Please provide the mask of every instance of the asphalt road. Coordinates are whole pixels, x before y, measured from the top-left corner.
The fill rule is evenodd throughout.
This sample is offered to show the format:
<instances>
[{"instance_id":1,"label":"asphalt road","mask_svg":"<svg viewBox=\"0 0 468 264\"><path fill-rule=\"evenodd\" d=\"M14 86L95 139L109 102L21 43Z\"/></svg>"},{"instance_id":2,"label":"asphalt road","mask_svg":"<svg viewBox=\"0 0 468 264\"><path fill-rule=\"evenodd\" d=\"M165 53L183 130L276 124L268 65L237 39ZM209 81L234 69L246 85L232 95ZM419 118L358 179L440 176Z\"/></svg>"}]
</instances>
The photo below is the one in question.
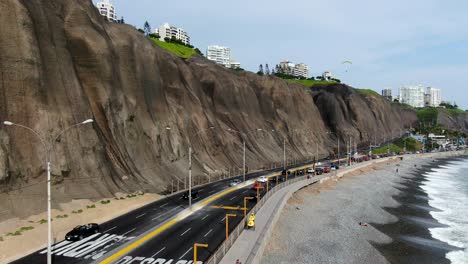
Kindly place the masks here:
<instances>
[{"instance_id":1,"label":"asphalt road","mask_svg":"<svg viewBox=\"0 0 468 264\"><path fill-rule=\"evenodd\" d=\"M107 254L114 249L159 225L167 221L188 207L188 201L181 199L181 194L175 194L154 202L104 223L100 223L100 233L96 235L83 240L81 248L76 248L70 251L65 249L72 247L72 243L65 241L61 241L55 244L55 251L53 248L53 263L89 263ZM229 182L234 178L230 178L215 182L199 187L193 189L199 191L199 197L192 201L193 204L224 190L229 187ZM46 248L17 260L11 263L46 263ZM278 168L270 170L247 174L246 179L252 179L273 172L282 171ZM207 213L208 217L203 220L208 222L215 221L217 217L223 214L223 210L217 209L219 213ZM190 219L194 220L210 208L205 208L187 218L184 222ZM222 201L232 198L231 194L227 197L221 197ZM234 199L226 204L235 204L239 201ZM179 238L187 238L191 230ZM232 226L235 226L237 220L233 220ZM169 248L162 250L169 253ZM197 237L196 234L190 234L190 238L191 236ZM242 176L236 178L242 180ZM173 242L176 246L178 242ZM288 166L289 169L294 166ZM193 232L198 229L194 228ZM182 239L175 239L178 241Z\"/></svg>"},{"instance_id":2,"label":"asphalt road","mask_svg":"<svg viewBox=\"0 0 468 264\"><path fill-rule=\"evenodd\" d=\"M236 217L229 217L229 233L235 228L243 218L243 211L239 210L218 208L222 206L243 207L244 197L256 197L256 192L251 184L223 196L216 200L184 219L180 221L135 249L118 259L115 263L170 263L189 264L193 259L193 247L194 243L200 243L209 245L207 249L203 248L198 251L198 261L205 262L225 239L225 234L226 214L235 214ZM248 212L256 203L256 198L254 200L247 202ZM275 182L270 181L270 186L274 188ZM262 190L261 197L265 194L267 190Z\"/></svg>"}]
</instances>

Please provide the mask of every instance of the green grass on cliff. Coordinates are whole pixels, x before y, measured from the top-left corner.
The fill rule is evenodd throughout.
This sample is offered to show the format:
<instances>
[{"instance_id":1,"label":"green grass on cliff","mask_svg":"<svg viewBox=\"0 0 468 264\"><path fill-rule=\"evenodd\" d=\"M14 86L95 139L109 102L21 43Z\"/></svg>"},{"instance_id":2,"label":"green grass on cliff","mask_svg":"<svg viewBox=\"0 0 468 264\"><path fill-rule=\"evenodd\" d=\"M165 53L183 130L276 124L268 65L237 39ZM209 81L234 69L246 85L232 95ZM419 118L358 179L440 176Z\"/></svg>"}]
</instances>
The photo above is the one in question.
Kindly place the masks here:
<instances>
[{"instance_id":1,"label":"green grass on cliff","mask_svg":"<svg viewBox=\"0 0 468 264\"><path fill-rule=\"evenodd\" d=\"M428 107L426 108L419 108L415 109L418 119L421 122L430 122L437 121L438 112L438 108Z\"/></svg>"},{"instance_id":2,"label":"green grass on cliff","mask_svg":"<svg viewBox=\"0 0 468 264\"><path fill-rule=\"evenodd\" d=\"M182 58L187 59L191 57L192 55L197 54L195 50L189 47L180 44L164 42L157 39L151 38L151 39L155 44L164 49L169 51Z\"/></svg>"},{"instance_id":3,"label":"green grass on cliff","mask_svg":"<svg viewBox=\"0 0 468 264\"><path fill-rule=\"evenodd\" d=\"M338 83L335 81L331 81L315 80L304 80L288 79L284 79L289 82L294 83L300 84L309 87L311 87L315 85L330 85Z\"/></svg>"},{"instance_id":4,"label":"green grass on cliff","mask_svg":"<svg viewBox=\"0 0 468 264\"><path fill-rule=\"evenodd\" d=\"M371 89L354 89L359 93L365 95L380 96L380 94L375 91Z\"/></svg>"},{"instance_id":5,"label":"green grass on cliff","mask_svg":"<svg viewBox=\"0 0 468 264\"><path fill-rule=\"evenodd\" d=\"M422 145L420 142L413 138L406 138L406 150L409 151L419 151L422 149ZM390 153L399 153L403 151L405 146L404 139L399 139L388 146L390 150ZM372 150L372 153L378 155L387 153L387 145L384 145L380 147Z\"/></svg>"}]
</instances>

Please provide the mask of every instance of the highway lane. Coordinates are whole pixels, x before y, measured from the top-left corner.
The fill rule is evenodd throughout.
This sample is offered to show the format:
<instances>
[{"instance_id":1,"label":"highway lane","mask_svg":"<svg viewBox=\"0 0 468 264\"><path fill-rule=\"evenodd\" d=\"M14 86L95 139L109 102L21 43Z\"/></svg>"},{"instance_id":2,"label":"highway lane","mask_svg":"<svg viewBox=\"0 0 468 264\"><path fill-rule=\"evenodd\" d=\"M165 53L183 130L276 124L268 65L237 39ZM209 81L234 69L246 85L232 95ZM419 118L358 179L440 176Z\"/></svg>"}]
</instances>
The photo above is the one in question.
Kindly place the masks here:
<instances>
[{"instance_id":1,"label":"highway lane","mask_svg":"<svg viewBox=\"0 0 468 264\"><path fill-rule=\"evenodd\" d=\"M236 215L238 216L229 218L229 233L235 228L243 218L243 210L223 209L217 207L226 206L243 208L244 197L256 197L257 191L252 189L252 184L217 199L201 209L170 227L120 258L115 263L123 264L128 263L177 263L181 264L188 263L193 259L193 243L205 243L209 245L208 249L201 249L199 252L198 260L203 262L207 260L211 255L225 239L225 218L227 213ZM248 211L256 204L256 199L247 203ZM275 186L275 182L273 180L270 184L271 188ZM260 193L261 197L266 193L266 189ZM289 178L294 178L294 175Z\"/></svg>"},{"instance_id":2,"label":"highway lane","mask_svg":"<svg viewBox=\"0 0 468 264\"><path fill-rule=\"evenodd\" d=\"M89 263L93 258L97 258L105 254L140 235L167 221L188 207L188 201L181 199L182 194L180 193L175 195L169 196L149 204L113 219L107 222L100 224L100 234L82 244L84 248L87 242L90 249L94 247L94 251L87 252L85 255L67 253L67 252L61 254L59 247L57 247L57 253L53 255L54 263ZM226 179L195 188L193 189L199 191L199 198L192 202L195 203L224 190L229 187L228 184L231 180L236 178L242 180L242 175L234 178ZM12 263L46 263L46 251L43 249L15 261ZM247 174L246 179L252 179L269 173L281 171L279 168L270 170ZM68 241L60 241L55 244L63 245ZM104 241L101 243L97 242Z\"/></svg>"}]
</instances>

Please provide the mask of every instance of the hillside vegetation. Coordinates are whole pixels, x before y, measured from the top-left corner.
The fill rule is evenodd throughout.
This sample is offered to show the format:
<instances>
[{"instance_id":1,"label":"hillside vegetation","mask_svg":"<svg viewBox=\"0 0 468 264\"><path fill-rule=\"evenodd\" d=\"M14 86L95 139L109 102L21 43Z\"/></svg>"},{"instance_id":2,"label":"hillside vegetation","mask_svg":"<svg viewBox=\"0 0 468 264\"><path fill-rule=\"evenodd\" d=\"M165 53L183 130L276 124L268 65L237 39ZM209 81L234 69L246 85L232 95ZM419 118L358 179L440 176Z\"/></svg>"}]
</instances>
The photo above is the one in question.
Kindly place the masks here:
<instances>
[{"instance_id":1,"label":"hillside vegetation","mask_svg":"<svg viewBox=\"0 0 468 264\"><path fill-rule=\"evenodd\" d=\"M181 44L175 43L165 42L154 38L150 38L156 45L162 48L171 52L179 57L186 59L190 58L193 55L197 53L194 49Z\"/></svg>"}]
</instances>

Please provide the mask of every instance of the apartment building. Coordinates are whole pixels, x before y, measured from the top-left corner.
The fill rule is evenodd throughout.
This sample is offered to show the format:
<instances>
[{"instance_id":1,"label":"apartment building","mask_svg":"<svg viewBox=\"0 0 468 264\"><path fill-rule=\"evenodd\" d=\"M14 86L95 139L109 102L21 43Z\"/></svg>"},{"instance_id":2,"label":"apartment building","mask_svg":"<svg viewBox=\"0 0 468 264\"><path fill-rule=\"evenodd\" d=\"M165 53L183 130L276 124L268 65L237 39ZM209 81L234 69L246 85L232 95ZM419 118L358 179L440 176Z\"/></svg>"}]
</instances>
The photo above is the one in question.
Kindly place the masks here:
<instances>
[{"instance_id":1,"label":"apartment building","mask_svg":"<svg viewBox=\"0 0 468 264\"><path fill-rule=\"evenodd\" d=\"M413 107L424 107L424 87L421 85L418 85L414 86L404 86L400 88L400 103L408 104L409 105Z\"/></svg>"},{"instance_id":2,"label":"apartment building","mask_svg":"<svg viewBox=\"0 0 468 264\"><path fill-rule=\"evenodd\" d=\"M309 74L309 66L303 63L296 64L291 62L291 61L286 60L281 62L280 62L279 66L277 69L280 73L290 75L297 77L301 77L308 78Z\"/></svg>"},{"instance_id":3,"label":"apartment building","mask_svg":"<svg viewBox=\"0 0 468 264\"><path fill-rule=\"evenodd\" d=\"M442 98L441 97L441 91L442 90L431 87L427 87L426 90L424 97L424 102L425 106L438 107L441 103Z\"/></svg>"},{"instance_id":4,"label":"apartment building","mask_svg":"<svg viewBox=\"0 0 468 264\"><path fill-rule=\"evenodd\" d=\"M386 99L390 101L394 100L393 99L392 93L392 89L390 88L385 88L384 90L383 88L381 95Z\"/></svg>"},{"instance_id":5,"label":"apartment building","mask_svg":"<svg viewBox=\"0 0 468 264\"><path fill-rule=\"evenodd\" d=\"M232 57L231 50L229 47L227 47L216 45L211 45L207 47L206 55L207 59L208 59L226 67L236 69L240 68L240 63L238 62Z\"/></svg>"},{"instance_id":6,"label":"apartment building","mask_svg":"<svg viewBox=\"0 0 468 264\"><path fill-rule=\"evenodd\" d=\"M104 17L109 21L113 22L117 22L117 16L115 8L110 1L111 0L103 0L98 2L97 2L96 6L98 9L100 14Z\"/></svg>"},{"instance_id":7,"label":"apartment building","mask_svg":"<svg viewBox=\"0 0 468 264\"><path fill-rule=\"evenodd\" d=\"M183 43L187 45L190 45L190 38L187 32L186 32L181 28L171 25L169 23L165 23L160 26L159 27L154 29L154 33L159 35L160 36L160 40L164 40L166 38L175 38L179 40Z\"/></svg>"}]
</instances>

